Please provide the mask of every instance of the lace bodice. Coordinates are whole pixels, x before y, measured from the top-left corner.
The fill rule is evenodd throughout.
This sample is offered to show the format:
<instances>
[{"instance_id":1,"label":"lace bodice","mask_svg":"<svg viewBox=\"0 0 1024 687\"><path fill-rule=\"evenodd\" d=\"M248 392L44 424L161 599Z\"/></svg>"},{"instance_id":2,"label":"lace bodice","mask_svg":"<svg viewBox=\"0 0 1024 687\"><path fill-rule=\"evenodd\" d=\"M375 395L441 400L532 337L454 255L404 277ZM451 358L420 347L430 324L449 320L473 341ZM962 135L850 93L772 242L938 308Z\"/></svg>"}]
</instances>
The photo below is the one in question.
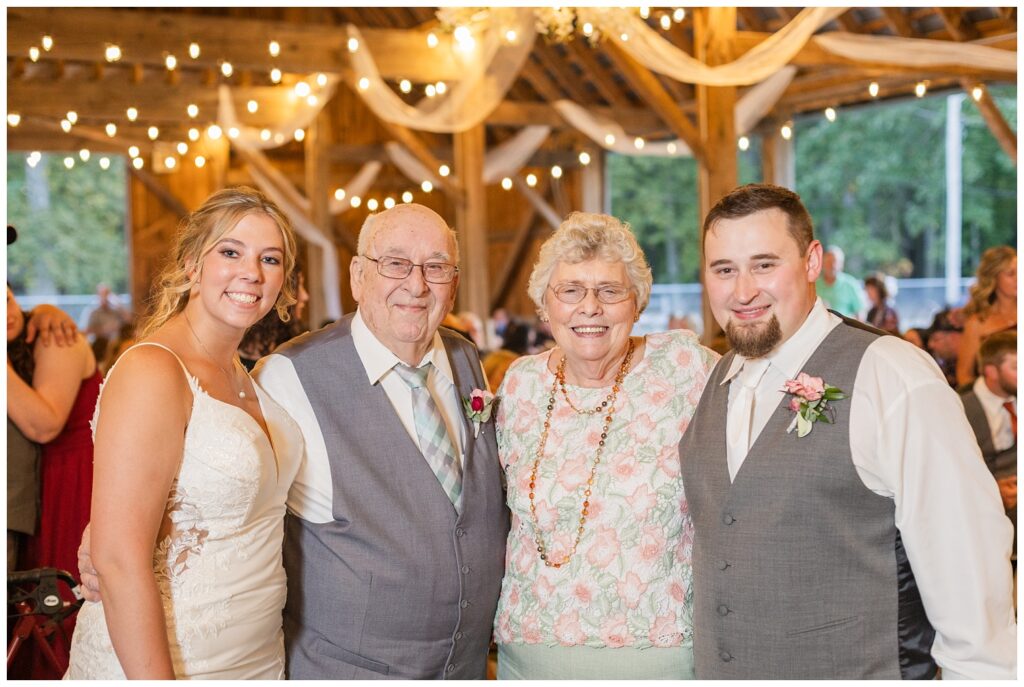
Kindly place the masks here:
<instances>
[{"instance_id":1,"label":"lace bodice","mask_svg":"<svg viewBox=\"0 0 1024 687\"><path fill-rule=\"evenodd\" d=\"M285 598L285 578L281 560L285 500L301 454L301 436L295 422L254 383L270 436L244 410L210 397L182 364L193 394L193 405L185 436L182 460L167 500L164 525L154 551L153 568L162 597L176 673L181 677L282 678L281 612ZM105 678L118 663L110 646L100 604L87 604L80 614L79 628L74 637L70 677L79 677L78 671ZM102 402L102 388L92 423L94 434Z\"/></svg>"}]
</instances>

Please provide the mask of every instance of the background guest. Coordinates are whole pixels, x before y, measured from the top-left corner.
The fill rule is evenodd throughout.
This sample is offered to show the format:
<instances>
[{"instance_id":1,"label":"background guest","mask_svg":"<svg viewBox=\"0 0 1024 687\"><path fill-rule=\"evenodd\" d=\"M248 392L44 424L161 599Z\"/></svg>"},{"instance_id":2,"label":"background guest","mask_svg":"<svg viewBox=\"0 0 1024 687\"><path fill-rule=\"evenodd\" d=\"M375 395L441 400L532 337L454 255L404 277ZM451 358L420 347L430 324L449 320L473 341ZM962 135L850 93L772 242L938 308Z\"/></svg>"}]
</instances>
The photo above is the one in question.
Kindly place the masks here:
<instances>
[{"instance_id":1,"label":"background guest","mask_svg":"<svg viewBox=\"0 0 1024 687\"><path fill-rule=\"evenodd\" d=\"M505 327L502 347L489 353L483 359L484 372L491 390L498 389L510 365L518 358L529 353L533 336L533 331L531 326L520 318L510 318Z\"/></svg>"},{"instance_id":2,"label":"background guest","mask_svg":"<svg viewBox=\"0 0 1024 687\"><path fill-rule=\"evenodd\" d=\"M118 335L123 325L131 321L131 314L117 302L117 299L106 284L101 283L96 286L97 305L83 314L82 320L85 324L84 333L91 343L96 360L103 361L108 355L107 347Z\"/></svg>"},{"instance_id":3,"label":"background guest","mask_svg":"<svg viewBox=\"0 0 1024 687\"><path fill-rule=\"evenodd\" d=\"M1015 249L1009 246L998 246L986 250L982 255L976 272L976 283L971 287L969 300L963 311L966 318L963 327L963 335L959 351L956 373L957 385L963 387L973 382L977 375L976 358L981 341L990 334L1015 327L1017 320L1017 279L1016 275L1017 257Z\"/></svg>"},{"instance_id":4,"label":"background guest","mask_svg":"<svg viewBox=\"0 0 1024 687\"><path fill-rule=\"evenodd\" d=\"M843 271L845 256L843 251L839 246L831 245L824 254L821 276L817 281L815 286L818 294L825 303L827 307L848 317L857 318L865 307L865 299L859 280Z\"/></svg>"},{"instance_id":5,"label":"background guest","mask_svg":"<svg viewBox=\"0 0 1024 687\"><path fill-rule=\"evenodd\" d=\"M870 306L865 321L876 328L898 336L900 335L899 320L897 312L890 304L888 300L889 296L884 277L880 275L872 275L865 278L864 287Z\"/></svg>"},{"instance_id":6,"label":"background guest","mask_svg":"<svg viewBox=\"0 0 1024 687\"><path fill-rule=\"evenodd\" d=\"M512 524L508 539L505 574L494 630L499 649L498 677L516 679L677 679L693 677L690 610L691 526L679 473L678 446L717 355L700 346L693 332L679 330L633 337L632 328L649 301L652 279L645 257L627 225L608 215L572 213L543 247L530 279L529 293L553 333L556 349L515 361L498 391L498 454L506 473Z\"/></svg>"},{"instance_id":7,"label":"background guest","mask_svg":"<svg viewBox=\"0 0 1024 687\"><path fill-rule=\"evenodd\" d=\"M963 335L963 327L958 323L960 319L956 309L950 308L945 308L934 315L931 325L924 332L924 347L935 360L944 376L951 387L957 388L956 373L960 348Z\"/></svg>"}]
</instances>

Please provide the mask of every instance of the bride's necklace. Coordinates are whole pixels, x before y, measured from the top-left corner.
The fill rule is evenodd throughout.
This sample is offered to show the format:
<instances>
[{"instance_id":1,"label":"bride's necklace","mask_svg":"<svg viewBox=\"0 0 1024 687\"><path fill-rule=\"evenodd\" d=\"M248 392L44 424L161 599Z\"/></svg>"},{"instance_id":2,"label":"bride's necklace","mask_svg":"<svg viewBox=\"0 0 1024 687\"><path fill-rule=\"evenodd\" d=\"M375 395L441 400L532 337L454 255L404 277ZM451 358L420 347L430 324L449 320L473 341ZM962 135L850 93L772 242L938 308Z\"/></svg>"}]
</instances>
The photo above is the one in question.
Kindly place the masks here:
<instances>
[{"instance_id":1,"label":"bride's necklace","mask_svg":"<svg viewBox=\"0 0 1024 687\"><path fill-rule=\"evenodd\" d=\"M221 366L209 351L198 336L191 323L187 313L183 313L190 331L204 353L223 373L233 391L236 391L239 399L245 399L246 395L245 391L237 388L236 383L237 376L231 374L228 370Z\"/></svg>"},{"instance_id":2,"label":"bride's necklace","mask_svg":"<svg viewBox=\"0 0 1024 687\"><path fill-rule=\"evenodd\" d=\"M612 391L602 403L593 410L579 411L571 402L565 392L565 373L566 359L564 355L558 365L550 392L540 441L529 479L529 495L530 511L533 522L537 549L544 564L549 567L559 568L570 560L575 553L581 540L589 512L589 500L597 471L615 411L615 401L629 368L634 350L634 342L630 339L626 354L613 384ZM569 405L580 415L592 415L607 408L597 450L583 494L583 500L574 543L567 555L557 562L549 560L536 511L535 496L535 489L538 467L544 453L549 432L551 418L557 393L559 386Z\"/></svg>"}]
</instances>

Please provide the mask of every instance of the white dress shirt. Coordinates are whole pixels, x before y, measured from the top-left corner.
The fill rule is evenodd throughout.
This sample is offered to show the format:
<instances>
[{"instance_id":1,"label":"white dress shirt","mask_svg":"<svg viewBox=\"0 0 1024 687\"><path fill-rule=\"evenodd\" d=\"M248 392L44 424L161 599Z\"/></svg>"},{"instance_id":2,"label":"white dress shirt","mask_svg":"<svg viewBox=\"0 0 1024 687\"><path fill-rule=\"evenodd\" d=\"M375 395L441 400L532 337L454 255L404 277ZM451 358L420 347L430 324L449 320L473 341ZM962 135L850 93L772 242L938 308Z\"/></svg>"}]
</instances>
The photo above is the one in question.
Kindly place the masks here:
<instances>
[{"instance_id":1,"label":"white dress shirt","mask_svg":"<svg viewBox=\"0 0 1024 687\"><path fill-rule=\"evenodd\" d=\"M273 354L263 359L253 371L253 376L264 390L280 405L288 411L299 426L305 441L305 452L287 500L289 511L309 522L324 523L333 520L332 498L333 494L332 479L325 441L315 413L289 358ZM357 310L351 325L351 334L357 354L366 372L368 383L381 385L406 431L418 447L419 441L415 427L411 389L392 369L400 360L371 332ZM440 335L435 333L433 343L417 367L429 362L434 364L427 381L427 387L445 421L449 434L461 465L466 438L463 433L462 410L448 356Z\"/></svg>"},{"instance_id":2,"label":"white dress shirt","mask_svg":"<svg viewBox=\"0 0 1024 687\"><path fill-rule=\"evenodd\" d=\"M1009 561L1013 534L994 481L986 467L959 399L929 354L894 336L882 336L867 347L858 370L855 389L842 389L848 398L832 403L840 414L849 407L851 453L856 472L868 490L895 500L895 518L929 618L937 634L931 651L945 678L1013 679L1016 673L1016 627L1011 600L1012 581ZM799 330L766 358L771 362L757 389L750 435L752 445L785 394L783 382L795 378L822 341L841 320L827 311L819 298ZM734 479L746 456L728 455L729 477ZM736 354L723 383L739 373L746 359Z\"/></svg>"},{"instance_id":3,"label":"white dress shirt","mask_svg":"<svg viewBox=\"0 0 1024 687\"><path fill-rule=\"evenodd\" d=\"M1006 398L999 396L990 390L985 382L984 377L980 377L973 383L973 389L986 415L993 442L993 448L997 451L1003 451L1013 446L1016 439L1014 434L1010 415L1004 405L1007 401L1012 402L1016 413L1016 396Z\"/></svg>"}]
</instances>

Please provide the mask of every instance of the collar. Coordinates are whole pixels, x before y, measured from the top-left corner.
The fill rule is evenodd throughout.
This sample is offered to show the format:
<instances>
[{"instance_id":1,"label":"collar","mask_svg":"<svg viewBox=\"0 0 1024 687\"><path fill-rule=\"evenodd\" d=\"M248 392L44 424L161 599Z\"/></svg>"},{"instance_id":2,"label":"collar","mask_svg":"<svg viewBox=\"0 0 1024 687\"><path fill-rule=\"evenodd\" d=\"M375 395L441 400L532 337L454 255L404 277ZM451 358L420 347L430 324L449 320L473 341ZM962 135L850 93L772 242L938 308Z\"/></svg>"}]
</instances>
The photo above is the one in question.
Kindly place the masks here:
<instances>
[{"instance_id":1,"label":"collar","mask_svg":"<svg viewBox=\"0 0 1024 687\"><path fill-rule=\"evenodd\" d=\"M972 388L974 392L983 406L990 409L995 410L1001 409L1006 402L1012 402L1016 405L1016 396L1004 397L999 396L989 389L983 377L978 377L975 381Z\"/></svg>"},{"instance_id":2,"label":"collar","mask_svg":"<svg viewBox=\"0 0 1024 687\"><path fill-rule=\"evenodd\" d=\"M351 327L353 343L371 385L376 385L397 363L404 363L376 337L366 324L357 308ZM435 332L431 348L424 355L417 367L421 367L428 362L432 363L437 374L450 384L454 386L454 377L445 347L439 334Z\"/></svg>"},{"instance_id":3,"label":"collar","mask_svg":"<svg viewBox=\"0 0 1024 687\"><path fill-rule=\"evenodd\" d=\"M800 328L786 341L771 351L766 357L770 368L774 367L786 379L794 379L813 352L833 328L843 321L827 310L820 298L816 298L814 305ZM741 370L747 359L740 354L736 354L720 385L729 382Z\"/></svg>"}]
</instances>

